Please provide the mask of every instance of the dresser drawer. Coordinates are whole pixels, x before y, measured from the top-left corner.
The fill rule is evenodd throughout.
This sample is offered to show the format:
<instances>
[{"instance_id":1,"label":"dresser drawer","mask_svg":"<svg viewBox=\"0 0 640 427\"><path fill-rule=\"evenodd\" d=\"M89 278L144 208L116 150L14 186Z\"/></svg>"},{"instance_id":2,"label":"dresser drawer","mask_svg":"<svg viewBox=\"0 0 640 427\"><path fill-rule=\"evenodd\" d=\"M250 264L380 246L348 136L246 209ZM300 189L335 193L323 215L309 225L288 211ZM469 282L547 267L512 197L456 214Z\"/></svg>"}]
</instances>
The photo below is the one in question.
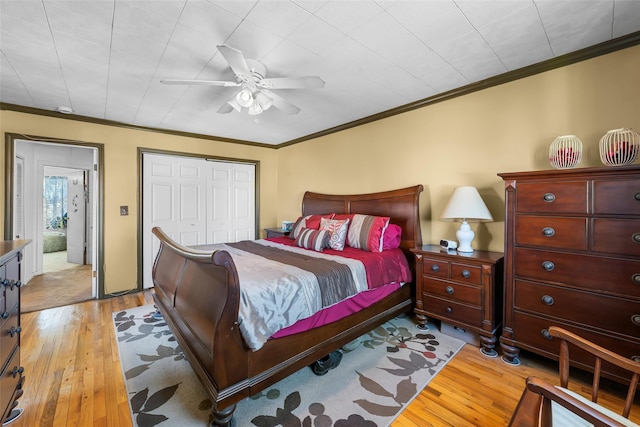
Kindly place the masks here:
<instances>
[{"instance_id":1,"label":"dresser drawer","mask_svg":"<svg viewBox=\"0 0 640 427\"><path fill-rule=\"evenodd\" d=\"M595 218L593 224L594 231L593 236L593 250L599 252L635 256L640 257L640 220L626 219L607 219Z\"/></svg>"},{"instance_id":2,"label":"dresser drawer","mask_svg":"<svg viewBox=\"0 0 640 427\"><path fill-rule=\"evenodd\" d=\"M424 257L422 261L422 270L423 274L433 277L445 278L449 278L449 263L445 261L434 259Z\"/></svg>"},{"instance_id":3,"label":"dresser drawer","mask_svg":"<svg viewBox=\"0 0 640 427\"><path fill-rule=\"evenodd\" d=\"M480 307L475 307L436 297L430 297L423 302L425 311L429 314L441 319L443 318L466 324L476 328L482 324L482 313Z\"/></svg>"},{"instance_id":4,"label":"dresser drawer","mask_svg":"<svg viewBox=\"0 0 640 427\"><path fill-rule=\"evenodd\" d=\"M604 328L603 319L606 319L606 329L616 333L632 337L640 337L640 302L613 297L609 297L586 292L581 292L569 289L523 281L515 280L515 307L522 310L541 314L573 322L592 326L596 328Z\"/></svg>"},{"instance_id":5,"label":"dresser drawer","mask_svg":"<svg viewBox=\"0 0 640 427\"><path fill-rule=\"evenodd\" d=\"M522 215L515 215L515 239L517 245L548 247L551 248L560 248L583 251L587 251L587 225L588 223L586 218L576 218L541 216Z\"/></svg>"},{"instance_id":6,"label":"dresser drawer","mask_svg":"<svg viewBox=\"0 0 640 427\"><path fill-rule=\"evenodd\" d=\"M9 405L17 387L23 375L18 371L20 368L20 347L16 348L7 364L0 374L0 401L4 404ZM2 412L7 409L2 408ZM14 368L16 372L14 374Z\"/></svg>"},{"instance_id":7,"label":"dresser drawer","mask_svg":"<svg viewBox=\"0 0 640 427\"><path fill-rule=\"evenodd\" d=\"M7 313L9 317L0 321L0 368L7 359L13 350L18 345L19 339L18 340L19 333L16 331L19 326L19 316L18 316L17 307L12 311Z\"/></svg>"},{"instance_id":8,"label":"dresser drawer","mask_svg":"<svg viewBox=\"0 0 640 427\"><path fill-rule=\"evenodd\" d=\"M481 288L474 286L443 281L424 277L423 287L426 294L430 294L450 299L459 302L480 306L482 303L482 293ZM425 295L423 300L426 301L429 296Z\"/></svg>"},{"instance_id":9,"label":"dresser drawer","mask_svg":"<svg viewBox=\"0 0 640 427\"><path fill-rule=\"evenodd\" d=\"M553 355L557 358L559 351L560 340L555 338L546 338L546 332L550 326L558 326L575 333L605 348L612 349L617 353L630 358L640 356L640 347L638 343L630 340L618 339L609 335L599 333L556 320L530 315L516 311L513 320L513 339L526 348L539 352L539 350ZM571 363L580 365L593 368L593 357L574 346L570 346L569 351ZM614 374L618 373L618 377L629 380L628 374L621 375L621 371L615 371L611 365L603 362L602 369Z\"/></svg>"},{"instance_id":10,"label":"dresser drawer","mask_svg":"<svg viewBox=\"0 0 640 427\"><path fill-rule=\"evenodd\" d=\"M587 214L587 181L573 181L571 182L517 183L516 204L516 212L555 213L570 213Z\"/></svg>"},{"instance_id":11,"label":"dresser drawer","mask_svg":"<svg viewBox=\"0 0 640 427\"><path fill-rule=\"evenodd\" d=\"M526 278L549 283L566 284L572 287L631 298L637 300L640 296L640 260L635 261L587 255L572 254L532 249L516 248L514 252L514 259L515 273L518 278Z\"/></svg>"},{"instance_id":12,"label":"dresser drawer","mask_svg":"<svg viewBox=\"0 0 640 427\"><path fill-rule=\"evenodd\" d=\"M636 215L640 215L640 179L629 179L627 180L612 180L608 181L594 180L594 212L597 214Z\"/></svg>"}]
</instances>

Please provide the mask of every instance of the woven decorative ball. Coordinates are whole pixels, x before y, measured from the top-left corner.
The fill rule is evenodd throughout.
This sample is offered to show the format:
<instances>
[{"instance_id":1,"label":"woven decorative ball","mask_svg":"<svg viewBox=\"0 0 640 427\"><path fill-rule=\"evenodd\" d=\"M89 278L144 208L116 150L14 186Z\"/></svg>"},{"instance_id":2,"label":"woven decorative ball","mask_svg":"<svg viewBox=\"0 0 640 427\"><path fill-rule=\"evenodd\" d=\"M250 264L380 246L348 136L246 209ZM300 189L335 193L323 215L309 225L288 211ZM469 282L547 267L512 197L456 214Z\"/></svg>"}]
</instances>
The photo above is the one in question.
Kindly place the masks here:
<instances>
[{"instance_id":1,"label":"woven decorative ball","mask_svg":"<svg viewBox=\"0 0 640 427\"><path fill-rule=\"evenodd\" d=\"M609 130L600 140L599 145L600 158L604 165L611 166L627 165L633 163L637 158L640 151L640 135L632 130L625 128Z\"/></svg>"},{"instance_id":2,"label":"woven decorative ball","mask_svg":"<svg viewBox=\"0 0 640 427\"><path fill-rule=\"evenodd\" d=\"M557 169L563 169L576 167L580 162L582 155L582 141L574 135L565 135L563 136L558 136L551 144L549 150L549 160L552 166Z\"/></svg>"}]
</instances>

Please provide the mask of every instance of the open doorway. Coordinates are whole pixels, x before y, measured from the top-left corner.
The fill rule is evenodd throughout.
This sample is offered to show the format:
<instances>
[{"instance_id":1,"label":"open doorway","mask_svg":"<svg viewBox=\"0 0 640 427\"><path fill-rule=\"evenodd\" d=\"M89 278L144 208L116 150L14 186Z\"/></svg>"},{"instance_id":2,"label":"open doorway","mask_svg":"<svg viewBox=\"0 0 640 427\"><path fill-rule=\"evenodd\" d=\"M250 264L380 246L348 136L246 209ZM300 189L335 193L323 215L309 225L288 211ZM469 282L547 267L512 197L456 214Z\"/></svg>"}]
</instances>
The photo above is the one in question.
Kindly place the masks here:
<instances>
[{"instance_id":1,"label":"open doorway","mask_svg":"<svg viewBox=\"0 0 640 427\"><path fill-rule=\"evenodd\" d=\"M101 269L102 227L101 176L99 171L101 146L90 146L81 142L29 139L17 135L10 140L12 150L7 149L8 168L7 175L12 193L7 199L5 238L20 238L29 239L33 242L25 248L21 266L22 280L25 285L22 289L21 301L22 311L33 311L75 303L104 296Z\"/></svg>"}]
</instances>

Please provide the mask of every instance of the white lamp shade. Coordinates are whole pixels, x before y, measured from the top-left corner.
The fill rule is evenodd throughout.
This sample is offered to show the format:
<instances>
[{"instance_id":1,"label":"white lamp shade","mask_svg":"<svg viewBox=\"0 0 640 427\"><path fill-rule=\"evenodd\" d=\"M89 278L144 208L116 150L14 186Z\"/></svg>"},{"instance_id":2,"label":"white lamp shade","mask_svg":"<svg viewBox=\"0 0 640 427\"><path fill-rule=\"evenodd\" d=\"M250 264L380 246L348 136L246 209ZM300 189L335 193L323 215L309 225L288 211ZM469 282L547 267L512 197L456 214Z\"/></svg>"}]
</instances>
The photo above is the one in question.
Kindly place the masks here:
<instances>
[{"instance_id":1,"label":"white lamp shade","mask_svg":"<svg viewBox=\"0 0 640 427\"><path fill-rule=\"evenodd\" d=\"M235 98L236 98L236 102L242 107L248 108L249 107L253 104L253 96L250 90L245 88L238 92Z\"/></svg>"},{"instance_id":2,"label":"white lamp shade","mask_svg":"<svg viewBox=\"0 0 640 427\"><path fill-rule=\"evenodd\" d=\"M258 92L255 96L255 100L262 110L263 111L265 111L269 109L273 104L273 99L264 93L262 92Z\"/></svg>"},{"instance_id":3,"label":"white lamp shade","mask_svg":"<svg viewBox=\"0 0 640 427\"><path fill-rule=\"evenodd\" d=\"M455 189L453 193L441 215L440 219L445 221L464 220L482 222L486 222L493 221L492 216L482 199L476 188L472 186L460 186Z\"/></svg>"}]
</instances>

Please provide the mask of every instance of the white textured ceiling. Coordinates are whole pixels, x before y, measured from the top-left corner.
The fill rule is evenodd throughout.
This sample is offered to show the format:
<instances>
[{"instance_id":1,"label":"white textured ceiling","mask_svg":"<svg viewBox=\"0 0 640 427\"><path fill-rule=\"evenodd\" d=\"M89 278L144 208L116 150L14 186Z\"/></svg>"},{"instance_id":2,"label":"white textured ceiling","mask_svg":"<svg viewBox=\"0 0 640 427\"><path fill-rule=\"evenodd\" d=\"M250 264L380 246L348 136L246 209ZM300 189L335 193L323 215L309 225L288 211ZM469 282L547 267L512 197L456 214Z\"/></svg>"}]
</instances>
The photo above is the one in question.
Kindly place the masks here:
<instances>
[{"instance_id":1,"label":"white textured ceiling","mask_svg":"<svg viewBox=\"0 0 640 427\"><path fill-rule=\"evenodd\" d=\"M334 0L307 1L103 0L64 1L56 0L0 0L1 103L50 110L62 105L72 107L73 114L139 126L172 130L267 144L281 144L424 99L501 74L640 31L640 1L634 0L508 0L496 1L424 0L420 1ZM210 86L170 86L159 83L161 79L235 80L233 73L215 46L224 43L267 65L267 77L318 75L327 83L323 89L281 90L277 93L302 109L298 115L288 115L274 108L256 117L241 111L218 115L217 110L236 89Z\"/></svg>"}]
</instances>

